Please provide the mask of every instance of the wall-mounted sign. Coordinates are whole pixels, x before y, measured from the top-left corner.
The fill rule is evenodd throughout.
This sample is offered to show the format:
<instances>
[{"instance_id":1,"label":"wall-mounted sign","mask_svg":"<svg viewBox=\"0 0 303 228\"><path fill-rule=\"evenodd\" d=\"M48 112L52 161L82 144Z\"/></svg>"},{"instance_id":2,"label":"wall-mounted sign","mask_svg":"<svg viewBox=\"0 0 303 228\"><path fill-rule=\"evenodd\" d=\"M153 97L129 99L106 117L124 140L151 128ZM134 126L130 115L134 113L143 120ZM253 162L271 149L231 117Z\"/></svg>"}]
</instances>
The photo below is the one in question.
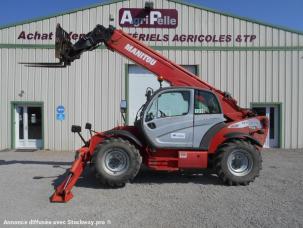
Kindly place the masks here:
<instances>
[{"instance_id":1,"label":"wall-mounted sign","mask_svg":"<svg viewBox=\"0 0 303 228\"><path fill-rule=\"evenodd\" d=\"M129 34L140 41L147 42L169 42L193 44L226 43L253 43L257 38L256 34L249 33L251 34L244 33L234 34L224 33L226 34L202 33L194 33L184 34L181 32L171 33L167 33L157 31L153 33L142 31L139 34L136 30L135 33ZM134 8L121 8L119 11L119 26L127 28L157 28L162 29L167 28L172 29L176 29L178 25L178 11L175 9L156 9ZM18 40L24 40L33 41L40 40L44 41L49 40L54 40L54 32L45 33L38 31L21 31L17 37ZM75 42L86 34L70 31L67 36L71 41Z\"/></svg>"},{"instance_id":2,"label":"wall-mounted sign","mask_svg":"<svg viewBox=\"0 0 303 228\"><path fill-rule=\"evenodd\" d=\"M59 121L63 121L65 118L65 110L64 106L60 105L58 107L57 105L56 112L56 119Z\"/></svg>"},{"instance_id":3,"label":"wall-mounted sign","mask_svg":"<svg viewBox=\"0 0 303 228\"><path fill-rule=\"evenodd\" d=\"M153 41L162 41L166 42L173 41L171 42L190 43L228 43L232 42L237 43L251 43L256 40L257 36L253 34L239 34L235 35L227 34L214 35L208 34L205 35L201 34L179 34L171 35L167 34L147 33L132 33L128 34L139 40L140 41L146 41L144 42Z\"/></svg>"},{"instance_id":4,"label":"wall-mounted sign","mask_svg":"<svg viewBox=\"0 0 303 228\"><path fill-rule=\"evenodd\" d=\"M233 34L235 35L227 34L183 34L177 33L173 35L168 34L150 33L133 33L132 36L140 41L146 42L150 41L157 42L157 41L162 42L168 42L173 41L171 42L190 43L232 43L230 42L239 43L251 43L255 41L257 37L255 34ZM49 40L53 40L53 33L45 34L47 33L41 33L37 31L34 33L30 32L22 31L17 38L23 40L29 40L31 41L40 40L44 41L45 39ZM68 33L68 38L72 41L76 41L85 35L83 34L72 32Z\"/></svg>"},{"instance_id":5,"label":"wall-mounted sign","mask_svg":"<svg viewBox=\"0 0 303 228\"><path fill-rule=\"evenodd\" d=\"M154 9L150 10L139 8L121 8L119 11L119 25L122 27L129 27L152 28L176 28L178 25L178 11L174 9Z\"/></svg>"},{"instance_id":6,"label":"wall-mounted sign","mask_svg":"<svg viewBox=\"0 0 303 228\"><path fill-rule=\"evenodd\" d=\"M61 105L57 106L57 110L56 108L57 113L64 113L65 111L65 110L64 106Z\"/></svg>"}]
</instances>

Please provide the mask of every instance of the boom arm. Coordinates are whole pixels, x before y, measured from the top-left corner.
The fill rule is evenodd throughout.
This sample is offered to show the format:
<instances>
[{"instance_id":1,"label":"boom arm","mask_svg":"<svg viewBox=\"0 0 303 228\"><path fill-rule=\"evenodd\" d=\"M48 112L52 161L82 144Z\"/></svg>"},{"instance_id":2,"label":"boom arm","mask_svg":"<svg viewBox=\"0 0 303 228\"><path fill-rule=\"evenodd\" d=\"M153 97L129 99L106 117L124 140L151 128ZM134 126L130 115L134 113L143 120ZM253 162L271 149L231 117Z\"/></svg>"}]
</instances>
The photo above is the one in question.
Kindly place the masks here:
<instances>
[{"instance_id":1,"label":"boom arm","mask_svg":"<svg viewBox=\"0 0 303 228\"><path fill-rule=\"evenodd\" d=\"M216 93L221 102L225 117L233 121L242 119L253 114L251 111L247 109L240 108L235 100L226 92L222 92L206 82L201 80L195 75L169 60L154 50L145 45L124 32L113 27L106 28L102 25L98 25L90 32L81 38L73 46L68 37L68 33L63 30L58 23L56 30L56 58L59 58L61 63L68 65L76 59L78 59L83 52L95 49L100 43L104 43L108 49L115 51L128 58L139 65L144 67L156 75L164 77L162 78L169 82L174 86L189 86L202 88L211 90Z\"/></svg>"}]
</instances>

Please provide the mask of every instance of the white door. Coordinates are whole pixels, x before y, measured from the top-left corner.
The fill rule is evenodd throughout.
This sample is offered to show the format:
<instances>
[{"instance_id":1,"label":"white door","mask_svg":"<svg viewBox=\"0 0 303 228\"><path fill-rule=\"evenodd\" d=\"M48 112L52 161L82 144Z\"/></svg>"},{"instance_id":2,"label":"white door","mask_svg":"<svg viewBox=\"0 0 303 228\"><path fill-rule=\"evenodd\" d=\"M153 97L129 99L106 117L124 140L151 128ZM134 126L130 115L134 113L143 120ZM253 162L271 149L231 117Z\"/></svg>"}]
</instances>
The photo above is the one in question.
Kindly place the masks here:
<instances>
[{"instance_id":1,"label":"white door","mask_svg":"<svg viewBox=\"0 0 303 228\"><path fill-rule=\"evenodd\" d=\"M39 106L16 105L15 108L15 148L42 148L43 143L42 136L42 108Z\"/></svg>"},{"instance_id":2,"label":"white door","mask_svg":"<svg viewBox=\"0 0 303 228\"><path fill-rule=\"evenodd\" d=\"M156 75L155 75L141 66L133 65L129 65L129 70L128 74L129 78L128 85L128 121L129 125L133 125L134 123L137 112L140 108L146 101L145 93L147 88L149 87L156 91L160 86ZM191 72L196 74L196 66L192 65L182 66ZM171 85L167 82L165 80L162 84L163 87L167 87Z\"/></svg>"},{"instance_id":3,"label":"white door","mask_svg":"<svg viewBox=\"0 0 303 228\"><path fill-rule=\"evenodd\" d=\"M269 120L269 130L268 135L265 142L264 147L267 148L275 148L279 147L279 128L280 130L279 121L279 117L280 119L279 112L279 106L275 105L267 105L262 107L258 107L252 108L260 115L266 115Z\"/></svg>"}]
</instances>

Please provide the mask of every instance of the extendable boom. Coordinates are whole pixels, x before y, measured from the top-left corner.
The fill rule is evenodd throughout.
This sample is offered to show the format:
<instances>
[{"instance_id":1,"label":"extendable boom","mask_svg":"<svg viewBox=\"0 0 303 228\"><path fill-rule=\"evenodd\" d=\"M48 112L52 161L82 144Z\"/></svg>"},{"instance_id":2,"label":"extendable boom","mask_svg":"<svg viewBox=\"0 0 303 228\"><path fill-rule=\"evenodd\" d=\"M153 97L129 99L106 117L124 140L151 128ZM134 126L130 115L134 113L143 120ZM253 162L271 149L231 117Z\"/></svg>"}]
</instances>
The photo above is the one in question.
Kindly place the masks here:
<instances>
[{"instance_id":1,"label":"extendable boom","mask_svg":"<svg viewBox=\"0 0 303 228\"><path fill-rule=\"evenodd\" d=\"M237 104L236 100L233 99L229 93L220 91L207 82L203 81L198 77L165 57L156 51L150 48L124 32L113 27L106 28L102 25L98 25L90 32L81 38L73 45L68 38L68 34L58 24L56 31L56 58L59 58L61 63L62 62L67 65L76 59L80 58L81 53L95 49L100 43L104 43L110 50L115 51L126 57L139 65L144 67L156 75L161 76L173 86L188 86L208 89L216 93L221 102L224 114L226 118L233 121L242 119L254 115L251 111L247 109L240 108Z\"/></svg>"}]
</instances>

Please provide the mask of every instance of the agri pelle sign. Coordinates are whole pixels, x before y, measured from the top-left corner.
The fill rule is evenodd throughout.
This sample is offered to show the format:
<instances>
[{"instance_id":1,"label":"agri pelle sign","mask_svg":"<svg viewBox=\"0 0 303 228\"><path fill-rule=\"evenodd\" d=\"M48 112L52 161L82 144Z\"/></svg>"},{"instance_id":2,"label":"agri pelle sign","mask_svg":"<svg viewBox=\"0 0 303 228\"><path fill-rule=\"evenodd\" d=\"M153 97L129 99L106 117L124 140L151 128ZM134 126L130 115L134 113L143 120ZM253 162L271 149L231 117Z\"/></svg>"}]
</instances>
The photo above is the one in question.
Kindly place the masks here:
<instances>
[{"instance_id":1,"label":"agri pelle sign","mask_svg":"<svg viewBox=\"0 0 303 228\"><path fill-rule=\"evenodd\" d=\"M252 43L257 40L256 34L243 32L244 33L203 33L199 32L191 33L176 30L176 33L169 33L167 30L159 31L166 28L171 29L176 29L178 25L178 11L175 9L159 9L125 8L119 8L119 25L123 28L159 28L154 31L131 30L128 33L132 36L142 42L172 42L194 44L213 44L230 43L234 44L239 43ZM48 32L34 31L36 30L29 31L23 30L17 36L17 40L38 41L36 40L46 41L53 40L55 35L52 31ZM70 31L67 36L71 41L75 42L85 35L81 32L74 31ZM133 52L133 51L130 47L126 50ZM134 53L138 54L135 50Z\"/></svg>"},{"instance_id":2,"label":"agri pelle sign","mask_svg":"<svg viewBox=\"0 0 303 228\"><path fill-rule=\"evenodd\" d=\"M148 10L140 8L121 8L119 11L119 25L122 27L126 27L149 28L176 28L178 25L178 11L174 9L156 9Z\"/></svg>"}]
</instances>

